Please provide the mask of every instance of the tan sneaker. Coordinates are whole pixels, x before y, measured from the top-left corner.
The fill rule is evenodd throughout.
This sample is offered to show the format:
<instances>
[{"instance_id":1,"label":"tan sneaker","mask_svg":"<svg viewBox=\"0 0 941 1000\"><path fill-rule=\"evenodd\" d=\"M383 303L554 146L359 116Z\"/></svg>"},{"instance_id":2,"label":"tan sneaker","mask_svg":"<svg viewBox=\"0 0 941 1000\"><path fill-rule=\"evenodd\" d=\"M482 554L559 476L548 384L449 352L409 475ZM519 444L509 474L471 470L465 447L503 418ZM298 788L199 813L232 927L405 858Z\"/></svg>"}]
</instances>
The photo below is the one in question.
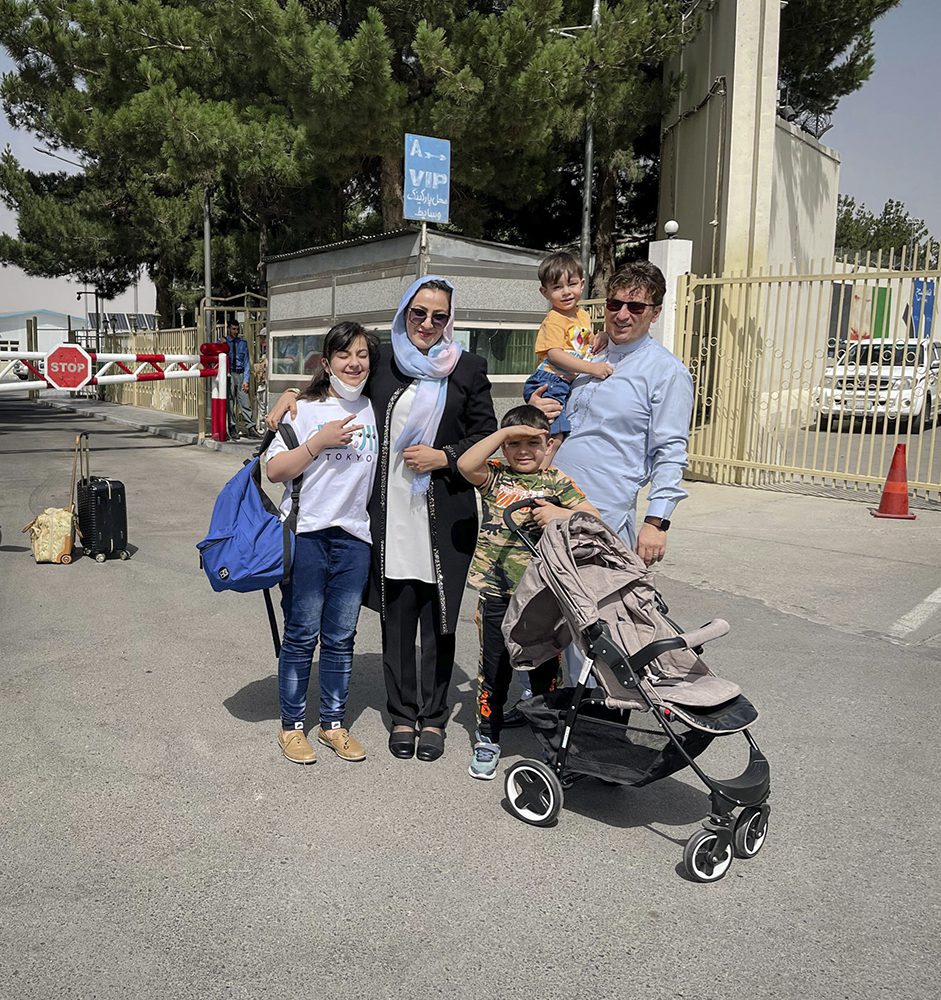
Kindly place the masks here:
<instances>
[{"instance_id":1,"label":"tan sneaker","mask_svg":"<svg viewBox=\"0 0 941 1000\"><path fill-rule=\"evenodd\" d=\"M283 754L288 760L300 764L313 764L316 760L316 752L308 740L303 730L295 730L285 731L281 730L278 734L278 741Z\"/></svg>"},{"instance_id":2,"label":"tan sneaker","mask_svg":"<svg viewBox=\"0 0 941 1000\"><path fill-rule=\"evenodd\" d=\"M364 748L350 733L347 728L338 728L327 730L321 728L318 733L318 741L325 746L329 747L342 759L349 761L360 761L365 759L366 753Z\"/></svg>"}]
</instances>

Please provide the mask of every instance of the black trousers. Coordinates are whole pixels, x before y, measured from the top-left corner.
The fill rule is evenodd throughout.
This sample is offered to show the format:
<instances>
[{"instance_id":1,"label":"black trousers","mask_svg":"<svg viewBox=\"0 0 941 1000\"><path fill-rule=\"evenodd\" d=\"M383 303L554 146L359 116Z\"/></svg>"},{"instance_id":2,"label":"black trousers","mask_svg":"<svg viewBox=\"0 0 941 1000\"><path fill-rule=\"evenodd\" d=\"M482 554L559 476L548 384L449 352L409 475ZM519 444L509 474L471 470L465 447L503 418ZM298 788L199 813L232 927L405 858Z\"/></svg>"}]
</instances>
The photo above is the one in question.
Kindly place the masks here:
<instances>
[{"instance_id":1,"label":"black trousers","mask_svg":"<svg viewBox=\"0 0 941 1000\"><path fill-rule=\"evenodd\" d=\"M383 664L386 685L388 710L394 725L414 725L419 722L426 726L443 727L447 722L449 711L447 696L455 658L455 634L441 635L437 629L437 594L435 585L414 580L386 580L386 609L382 624ZM420 637L421 655L417 662L415 649L416 637Z\"/></svg>"},{"instance_id":2,"label":"black trousers","mask_svg":"<svg viewBox=\"0 0 941 1000\"><path fill-rule=\"evenodd\" d=\"M477 721L480 734L495 743L499 743L504 717L504 711L513 672L502 631L502 625L510 600L509 595L479 594L476 618L481 649L477 681ZM529 671L530 685L534 695L547 693L555 689L559 668L559 657L554 658Z\"/></svg>"}]
</instances>

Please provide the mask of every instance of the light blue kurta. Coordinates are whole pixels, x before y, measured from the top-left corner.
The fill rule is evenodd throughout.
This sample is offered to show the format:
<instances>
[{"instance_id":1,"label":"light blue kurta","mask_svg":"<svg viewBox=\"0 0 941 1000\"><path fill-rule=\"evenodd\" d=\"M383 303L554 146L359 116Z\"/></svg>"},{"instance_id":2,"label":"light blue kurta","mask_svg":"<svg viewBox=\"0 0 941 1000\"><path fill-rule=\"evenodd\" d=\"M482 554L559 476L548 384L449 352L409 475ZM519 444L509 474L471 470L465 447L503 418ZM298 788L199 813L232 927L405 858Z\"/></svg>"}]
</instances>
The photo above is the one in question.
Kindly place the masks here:
<instances>
[{"instance_id":1,"label":"light blue kurta","mask_svg":"<svg viewBox=\"0 0 941 1000\"><path fill-rule=\"evenodd\" d=\"M688 495L682 487L682 473L687 463L687 448L693 401L693 388L690 373L679 359L647 334L638 341L622 346L612 344L595 360L606 360L616 368L614 374L602 381L583 375L576 378L566 410L573 430L560 447L553 464L572 478L602 515L603 520L618 533L632 549L636 546L635 510L638 491L650 481L647 516L670 518L677 503Z\"/></svg>"}]
</instances>

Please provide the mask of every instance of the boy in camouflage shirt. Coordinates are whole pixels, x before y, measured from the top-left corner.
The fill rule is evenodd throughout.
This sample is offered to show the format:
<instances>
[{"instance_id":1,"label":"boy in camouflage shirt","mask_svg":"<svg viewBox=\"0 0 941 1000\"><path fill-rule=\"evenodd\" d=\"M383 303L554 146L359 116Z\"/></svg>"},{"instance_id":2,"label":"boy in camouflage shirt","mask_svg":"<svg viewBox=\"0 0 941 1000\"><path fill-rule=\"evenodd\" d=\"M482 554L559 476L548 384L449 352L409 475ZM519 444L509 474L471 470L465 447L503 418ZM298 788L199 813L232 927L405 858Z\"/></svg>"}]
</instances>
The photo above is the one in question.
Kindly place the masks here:
<instances>
[{"instance_id":1,"label":"boy in camouflage shirt","mask_svg":"<svg viewBox=\"0 0 941 1000\"><path fill-rule=\"evenodd\" d=\"M477 683L477 730L469 773L474 777L490 781L495 775L499 760L503 713L513 672L501 628L510 599L529 562L531 554L522 541L506 527L502 515L509 506L525 498L535 500L525 528L536 533L552 519L570 517L575 509L598 514L579 488L563 473L556 468L540 469L550 441L548 421L539 409L528 404L511 409L504 417L499 430L468 449L458 460L458 471L480 491L483 508L479 535L468 583L479 591L477 620L481 651ZM554 659L530 672L531 687L536 694L550 690L556 675L558 661ZM489 458L497 448L502 448L505 463ZM540 498L556 498L565 506L559 507ZM514 515L519 523L524 520L523 510Z\"/></svg>"}]
</instances>

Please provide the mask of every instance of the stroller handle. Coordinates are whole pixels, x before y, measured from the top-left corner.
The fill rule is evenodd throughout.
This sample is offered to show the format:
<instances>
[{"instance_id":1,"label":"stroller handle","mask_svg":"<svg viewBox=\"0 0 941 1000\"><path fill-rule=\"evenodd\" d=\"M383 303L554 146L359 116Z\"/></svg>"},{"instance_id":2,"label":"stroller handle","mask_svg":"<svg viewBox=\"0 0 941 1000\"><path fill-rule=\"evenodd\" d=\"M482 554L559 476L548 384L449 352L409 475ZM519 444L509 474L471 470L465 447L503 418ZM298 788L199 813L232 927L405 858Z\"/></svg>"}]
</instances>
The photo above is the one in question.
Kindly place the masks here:
<instances>
[{"instance_id":1,"label":"stroller handle","mask_svg":"<svg viewBox=\"0 0 941 1000\"><path fill-rule=\"evenodd\" d=\"M520 533L522 526L522 522L518 523L515 521L512 515L516 512L523 509L532 509L537 499L560 507L565 506L558 497L532 497L515 502L505 509L503 517L506 526L511 533Z\"/></svg>"},{"instance_id":2,"label":"stroller handle","mask_svg":"<svg viewBox=\"0 0 941 1000\"><path fill-rule=\"evenodd\" d=\"M695 651L705 642L719 638L731 631L728 622L722 619L715 619L697 629L660 639L655 639L627 658L632 669L636 671L646 666L665 653L686 648Z\"/></svg>"},{"instance_id":3,"label":"stroller handle","mask_svg":"<svg viewBox=\"0 0 941 1000\"><path fill-rule=\"evenodd\" d=\"M682 633L677 637L684 640L688 650L712 640L725 636L730 630L730 624L722 618L713 620L697 629Z\"/></svg>"}]
</instances>

